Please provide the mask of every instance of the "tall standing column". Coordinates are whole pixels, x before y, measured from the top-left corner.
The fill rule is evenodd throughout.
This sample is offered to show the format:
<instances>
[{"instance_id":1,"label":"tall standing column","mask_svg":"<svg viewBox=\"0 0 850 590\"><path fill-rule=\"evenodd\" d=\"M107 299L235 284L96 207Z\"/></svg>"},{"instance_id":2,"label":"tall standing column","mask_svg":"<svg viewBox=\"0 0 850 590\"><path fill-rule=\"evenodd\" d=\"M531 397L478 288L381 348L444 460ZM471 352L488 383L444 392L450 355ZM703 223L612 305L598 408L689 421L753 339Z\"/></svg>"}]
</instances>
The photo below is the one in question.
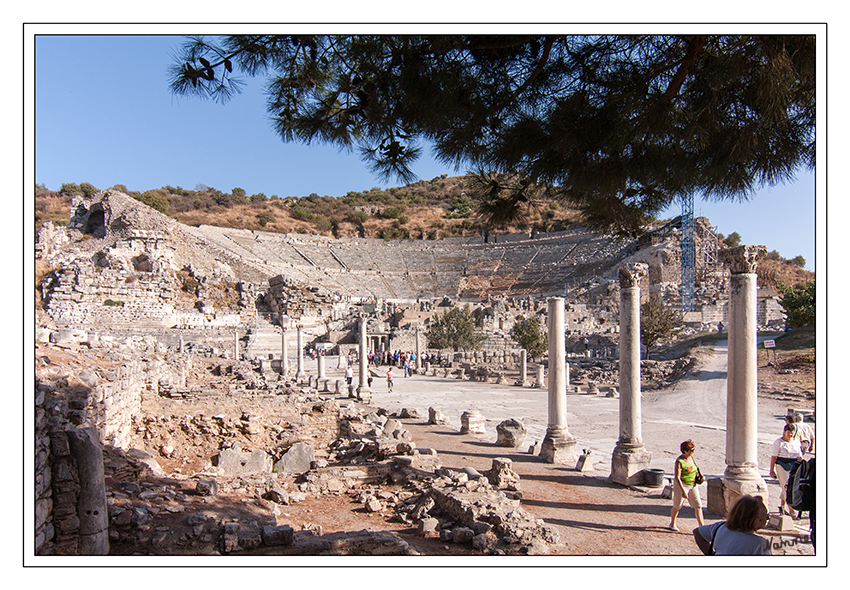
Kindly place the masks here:
<instances>
[{"instance_id":1,"label":"tall standing column","mask_svg":"<svg viewBox=\"0 0 850 590\"><path fill-rule=\"evenodd\" d=\"M421 371L422 367L420 337L420 329L417 325L416 332L415 353L416 357L415 362L415 368L418 375Z\"/></svg>"},{"instance_id":2,"label":"tall standing column","mask_svg":"<svg viewBox=\"0 0 850 590\"><path fill-rule=\"evenodd\" d=\"M359 400L367 401L370 399L371 391L368 385L368 358L367 319L364 314L360 319L359 358L359 386L357 390Z\"/></svg>"},{"instance_id":3,"label":"tall standing column","mask_svg":"<svg viewBox=\"0 0 850 590\"><path fill-rule=\"evenodd\" d=\"M565 302L563 298L550 298L548 302L549 358L548 407L548 426L539 455L542 460L550 463L567 464L574 464L577 459L575 449L577 440L568 432L567 421L566 394L565 330L564 326Z\"/></svg>"},{"instance_id":4,"label":"tall standing column","mask_svg":"<svg viewBox=\"0 0 850 590\"><path fill-rule=\"evenodd\" d=\"M303 326L299 323L297 326L297 365L296 382L300 382L306 375L304 369L304 363L303 350L304 346L303 341Z\"/></svg>"},{"instance_id":5,"label":"tall standing column","mask_svg":"<svg viewBox=\"0 0 850 590\"><path fill-rule=\"evenodd\" d=\"M619 400L619 437L612 455L612 466L610 480L623 485L639 485L645 481L643 470L651 466L652 454L643 446L641 426L640 343L640 281L647 274L648 266L643 263L630 263L619 267L620 295L620 347L619 380L620 393Z\"/></svg>"},{"instance_id":6,"label":"tall standing column","mask_svg":"<svg viewBox=\"0 0 850 590\"><path fill-rule=\"evenodd\" d=\"M234 360L238 361L240 357L239 348L239 341L238 330L234 330Z\"/></svg>"},{"instance_id":7,"label":"tall standing column","mask_svg":"<svg viewBox=\"0 0 850 590\"><path fill-rule=\"evenodd\" d=\"M727 509L742 495L759 495L767 499L767 486L758 471L757 388L757 262L766 252L765 246L740 246L720 251L721 260L731 268L729 297L727 383L726 456L726 468L723 481L725 502Z\"/></svg>"},{"instance_id":8,"label":"tall standing column","mask_svg":"<svg viewBox=\"0 0 850 590\"><path fill-rule=\"evenodd\" d=\"M527 376L527 353L526 349L520 349L520 374L519 381L515 384L522 387L527 387L529 384Z\"/></svg>"},{"instance_id":9,"label":"tall standing column","mask_svg":"<svg viewBox=\"0 0 850 590\"><path fill-rule=\"evenodd\" d=\"M285 377L289 370L288 347L287 332L291 321L289 317L282 316L281 319L282 334L281 343L282 348L281 361L281 374Z\"/></svg>"}]
</instances>

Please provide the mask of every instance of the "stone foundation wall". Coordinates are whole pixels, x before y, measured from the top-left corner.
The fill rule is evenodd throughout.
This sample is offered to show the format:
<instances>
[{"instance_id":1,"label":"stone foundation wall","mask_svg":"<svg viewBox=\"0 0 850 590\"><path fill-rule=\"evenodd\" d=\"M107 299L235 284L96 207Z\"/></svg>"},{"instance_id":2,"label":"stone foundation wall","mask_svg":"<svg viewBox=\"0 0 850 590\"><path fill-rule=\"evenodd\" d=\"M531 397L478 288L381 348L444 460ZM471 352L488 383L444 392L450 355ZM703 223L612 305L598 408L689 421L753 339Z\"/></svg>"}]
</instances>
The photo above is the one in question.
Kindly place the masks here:
<instances>
[{"instance_id":1,"label":"stone foundation wall","mask_svg":"<svg viewBox=\"0 0 850 590\"><path fill-rule=\"evenodd\" d=\"M132 428L132 416L140 411L141 393L148 379L146 362L131 361L111 366L105 365L76 371L51 369L50 365L38 367L35 407L35 553L42 555L102 554L108 550L108 543L105 539L105 503L101 511L91 507L98 502L98 489L103 487L102 461L98 477L97 458L101 443L125 448L129 445Z\"/></svg>"}]
</instances>

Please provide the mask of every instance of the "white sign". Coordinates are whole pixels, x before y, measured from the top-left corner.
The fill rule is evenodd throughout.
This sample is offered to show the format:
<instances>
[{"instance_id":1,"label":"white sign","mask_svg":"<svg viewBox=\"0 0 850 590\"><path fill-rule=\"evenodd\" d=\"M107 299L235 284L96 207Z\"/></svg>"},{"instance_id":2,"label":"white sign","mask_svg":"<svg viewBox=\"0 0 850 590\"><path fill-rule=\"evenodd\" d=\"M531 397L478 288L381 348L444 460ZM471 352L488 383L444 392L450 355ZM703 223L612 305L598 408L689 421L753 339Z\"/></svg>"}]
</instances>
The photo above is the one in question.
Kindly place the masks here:
<instances>
[{"instance_id":1,"label":"white sign","mask_svg":"<svg viewBox=\"0 0 850 590\"><path fill-rule=\"evenodd\" d=\"M765 341L764 342L764 347L767 349L771 348L775 348L775 340L767 340Z\"/></svg>"}]
</instances>

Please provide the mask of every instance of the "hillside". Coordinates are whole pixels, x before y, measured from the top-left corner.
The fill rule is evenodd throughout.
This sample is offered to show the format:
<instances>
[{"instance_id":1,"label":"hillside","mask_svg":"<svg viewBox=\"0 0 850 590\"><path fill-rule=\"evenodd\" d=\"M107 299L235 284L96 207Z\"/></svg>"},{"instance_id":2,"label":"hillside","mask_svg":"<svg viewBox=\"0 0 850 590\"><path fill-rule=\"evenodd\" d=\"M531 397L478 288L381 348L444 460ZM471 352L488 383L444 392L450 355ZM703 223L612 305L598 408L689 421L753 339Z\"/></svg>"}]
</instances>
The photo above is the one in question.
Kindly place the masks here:
<instances>
[{"instance_id":1,"label":"hillside","mask_svg":"<svg viewBox=\"0 0 850 590\"><path fill-rule=\"evenodd\" d=\"M362 192L350 191L344 196L322 196L315 194L302 197L257 194L248 196L242 189L235 188L229 193L201 185L192 190L169 186L140 192L127 190L122 184L114 187L168 215L181 223L192 226L208 225L227 228L340 237L362 237L386 239L433 239L482 235L483 229L475 214L475 202L465 194L470 188L472 176L442 176L384 190L376 187ZM88 183L64 185L61 191L51 191L42 186L36 186L35 211L36 229L46 220L62 226L68 222L73 193L87 194L96 189ZM562 230L574 224L578 214L558 202L542 198L525 222L496 233L525 233L535 230L541 232ZM782 259L765 259L760 263L759 285L773 288L777 279L793 286L814 278L814 274Z\"/></svg>"},{"instance_id":2,"label":"hillside","mask_svg":"<svg viewBox=\"0 0 850 590\"><path fill-rule=\"evenodd\" d=\"M443 175L428 181L422 180L400 187L394 187L384 190L376 187L362 192L351 191L341 196L321 196L316 193L302 197L257 194L248 196L237 187L230 194L200 185L194 190L168 186L141 192L128 190L121 185L112 186L187 225L205 225L283 233L298 233L339 237L362 237L392 239L433 239L480 235L482 230L474 211L475 204L465 193L470 190L471 176L448 177ZM508 228L504 233L517 233L531 230L554 231L565 228L575 216L574 212L549 199L541 199L525 224ZM47 220L62 224L67 220L71 197L69 193L36 187L36 221L38 225ZM83 194L78 185L62 185L67 189Z\"/></svg>"}]
</instances>

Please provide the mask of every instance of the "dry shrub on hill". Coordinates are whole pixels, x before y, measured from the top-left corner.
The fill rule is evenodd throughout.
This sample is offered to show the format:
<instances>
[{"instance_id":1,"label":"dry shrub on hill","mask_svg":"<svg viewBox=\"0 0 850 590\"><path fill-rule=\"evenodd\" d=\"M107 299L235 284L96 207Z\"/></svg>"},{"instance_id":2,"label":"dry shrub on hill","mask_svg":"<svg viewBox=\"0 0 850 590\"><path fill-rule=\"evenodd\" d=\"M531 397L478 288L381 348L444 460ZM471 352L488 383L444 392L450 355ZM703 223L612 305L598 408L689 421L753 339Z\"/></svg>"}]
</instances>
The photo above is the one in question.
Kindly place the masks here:
<instances>
[{"instance_id":1,"label":"dry shrub on hill","mask_svg":"<svg viewBox=\"0 0 850 590\"><path fill-rule=\"evenodd\" d=\"M761 259L758 264L758 287L765 287L776 288L776 281L778 280L787 285L796 286L815 279L815 273L805 270L794 264L770 259Z\"/></svg>"}]
</instances>

